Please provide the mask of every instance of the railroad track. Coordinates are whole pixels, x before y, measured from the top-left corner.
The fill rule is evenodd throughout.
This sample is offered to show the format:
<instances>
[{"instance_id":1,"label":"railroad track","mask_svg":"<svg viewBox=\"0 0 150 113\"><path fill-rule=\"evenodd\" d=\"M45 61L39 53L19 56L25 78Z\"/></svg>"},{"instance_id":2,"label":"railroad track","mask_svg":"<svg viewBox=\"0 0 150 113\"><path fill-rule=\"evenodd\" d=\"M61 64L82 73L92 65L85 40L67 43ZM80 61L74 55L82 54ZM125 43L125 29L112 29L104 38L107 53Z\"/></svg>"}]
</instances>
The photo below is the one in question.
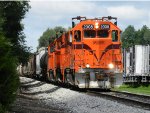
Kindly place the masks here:
<instances>
[{"instance_id":1,"label":"railroad track","mask_svg":"<svg viewBox=\"0 0 150 113\"><path fill-rule=\"evenodd\" d=\"M142 95L134 94L125 92L113 91L102 92L98 91L91 90L87 90L86 94L94 96L97 96L105 98L110 100L119 102L125 104L129 106L132 106L148 110L150 110L150 96Z\"/></svg>"},{"instance_id":2,"label":"railroad track","mask_svg":"<svg viewBox=\"0 0 150 113\"><path fill-rule=\"evenodd\" d=\"M105 91L97 90L93 90L95 89L89 90L84 90L74 87L71 88L70 86L69 88L72 90L82 93L93 96L96 96L108 99L113 101L117 101L117 102L125 104L125 105L137 107L143 109L150 110L150 96L136 94L125 92L113 91L109 91L103 90ZM53 84L59 87L68 88L68 87L60 85L61 84ZM43 82L45 82L44 80ZM48 81L47 83L49 83Z\"/></svg>"}]
</instances>

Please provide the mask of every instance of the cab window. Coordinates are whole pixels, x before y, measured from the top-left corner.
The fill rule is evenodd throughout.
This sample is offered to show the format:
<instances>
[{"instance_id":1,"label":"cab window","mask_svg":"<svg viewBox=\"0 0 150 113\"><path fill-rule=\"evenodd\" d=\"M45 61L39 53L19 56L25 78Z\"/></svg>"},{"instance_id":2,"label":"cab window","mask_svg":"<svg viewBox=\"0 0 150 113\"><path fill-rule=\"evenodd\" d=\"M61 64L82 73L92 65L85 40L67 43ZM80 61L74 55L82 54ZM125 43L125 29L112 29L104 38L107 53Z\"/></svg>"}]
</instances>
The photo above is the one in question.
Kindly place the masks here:
<instances>
[{"instance_id":1,"label":"cab window","mask_svg":"<svg viewBox=\"0 0 150 113\"><path fill-rule=\"evenodd\" d=\"M87 38L92 38L96 37L96 31L94 30L84 30L84 37Z\"/></svg>"},{"instance_id":2,"label":"cab window","mask_svg":"<svg viewBox=\"0 0 150 113\"><path fill-rule=\"evenodd\" d=\"M76 42L80 42L81 40L81 31L80 30L76 30L74 33L74 37Z\"/></svg>"},{"instance_id":3,"label":"cab window","mask_svg":"<svg viewBox=\"0 0 150 113\"><path fill-rule=\"evenodd\" d=\"M57 42L57 49L60 49L61 47L61 42Z\"/></svg>"},{"instance_id":4,"label":"cab window","mask_svg":"<svg viewBox=\"0 0 150 113\"><path fill-rule=\"evenodd\" d=\"M112 40L113 42L117 42L118 40L118 31L116 30L112 30Z\"/></svg>"},{"instance_id":5,"label":"cab window","mask_svg":"<svg viewBox=\"0 0 150 113\"><path fill-rule=\"evenodd\" d=\"M97 35L99 38L107 38L109 35L109 31L107 30L98 30Z\"/></svg>"},{"instance_id":6,"label":"cab window","mask_svg":"<svg viewBox=\"0 0 150 113\"><path fill-rule=\"evenodd\" d=\"M50 53L54 52L54 48L56 47L52 46L50 48Z\"/></svg>"},{"instance_id":7,"label":"cab window","mask_svg":"<svg viewBox=\"0 0 150 113\"><path fill-rule=\"evenodd\" d=\"M69 41L68 36L69 38L69 34L67 33L65 33L65 43L68 43Z\"/></svg>"}]
</instances>

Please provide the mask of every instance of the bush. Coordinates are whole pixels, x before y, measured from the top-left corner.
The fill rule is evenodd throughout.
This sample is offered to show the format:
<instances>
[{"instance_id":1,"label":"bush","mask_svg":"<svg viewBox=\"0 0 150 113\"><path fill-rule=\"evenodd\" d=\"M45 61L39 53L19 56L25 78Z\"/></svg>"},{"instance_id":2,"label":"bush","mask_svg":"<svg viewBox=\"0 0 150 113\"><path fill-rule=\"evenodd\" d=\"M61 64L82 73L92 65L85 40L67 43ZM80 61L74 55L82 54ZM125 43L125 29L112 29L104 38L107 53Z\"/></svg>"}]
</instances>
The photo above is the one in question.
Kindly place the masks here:
<instances>
[{"instance_id":1,"label":"bush","mask_svg":"<svg viewBox=\"0 0 150 113\"><path fill-rule=\"evenodd\" d=\"M0 113L1 113L5 112L3 111L1 103L0 104Z\"/></svg>"},{"instance_id":2,"label":"bush","mask_svg":"<svg viewBox=\"0 0 150 113\"><path fill-rule=\"evenodd\" d=\"M16 58L14 58L11 54L11 44L7 41L6 41L4 37L0 35L0 112L4 112L7 108L8 109L10 105L14 100L16 96L16 94L19 84L19 78L16 71Z\"/></svg>"}]
</instances>

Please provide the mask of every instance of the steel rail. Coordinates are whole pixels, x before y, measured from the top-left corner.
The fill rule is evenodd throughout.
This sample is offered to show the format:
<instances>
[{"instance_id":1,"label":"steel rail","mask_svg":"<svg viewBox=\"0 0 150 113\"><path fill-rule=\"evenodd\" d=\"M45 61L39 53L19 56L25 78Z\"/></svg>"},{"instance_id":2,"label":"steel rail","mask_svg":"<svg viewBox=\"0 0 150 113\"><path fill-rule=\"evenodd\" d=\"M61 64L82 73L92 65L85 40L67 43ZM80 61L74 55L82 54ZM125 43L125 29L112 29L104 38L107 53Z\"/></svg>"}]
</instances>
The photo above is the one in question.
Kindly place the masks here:
<instances>
[{"instance_id":1,"label":"steel rail","mask_svg":"<svg viewBox=\"0 0 150 113\"><path fill-rule=\"evenodd\" d=\"M94 96L96 96L100 97L114 101L115 101L125 104L125 105L137 107L143 109L150 110L150 96L140 95L134 94L123 92L114 91L106 92L99 92L95 91L87 90L86 94ZM133 98L133 96L136 96L136 98ZM142 97L147 97L145 98ZM141 96L141 100L140 98Z\"/></svg>"}]
</instances>

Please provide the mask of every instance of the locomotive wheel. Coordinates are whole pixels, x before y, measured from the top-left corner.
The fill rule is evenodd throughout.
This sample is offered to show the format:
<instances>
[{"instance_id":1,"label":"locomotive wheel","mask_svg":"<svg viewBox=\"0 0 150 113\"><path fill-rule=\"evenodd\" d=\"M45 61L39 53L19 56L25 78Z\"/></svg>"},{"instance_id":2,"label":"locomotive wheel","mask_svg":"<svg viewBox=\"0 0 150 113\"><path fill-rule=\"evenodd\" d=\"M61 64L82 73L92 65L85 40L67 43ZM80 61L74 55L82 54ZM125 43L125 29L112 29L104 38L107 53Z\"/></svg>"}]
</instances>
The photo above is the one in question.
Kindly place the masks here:
<instances>
[{"instance_id":1,"label":"locomotive wheel","mask_svg":"<svg viewBox=\"0 0 150 113\"><path fill-rule=\"evenodd\" d=\"M49 74L47 76L48 81L56 81L54 79L54 75L53 70L49 70Z\"/></svg>"},{"instance_id":2,"label":"locomotive wheel","mask_svg":"<svg viewBox=\"0 0 150 113\"><path fill-rule=\"evenodd\" d=\"M67 73L66 69L64 73L65 77L65 83L69 84L74 85L74 83L73 74L71 70L69 71L71 72Z\"/></svg>"},{"instance_id":3,"label":"locomotive wheel","mask_svg":"<svg viewBox=\"0 0 150 113\"><path fill-rule=\"evenodd\" d=\"M48 81L51 81L50 77L50 73L48 73L47 78Z\"/></svg>"},{"instance_id":4,"label":"locomotive wheel","mask_svg":"<svg viewBox=\"0 0 150 113\"><path fill-rule=\"evenodd\" d=\"M60 68L57 68L56 71L56 81L61 82L63 81L63 79Z\"/></svg>"}]
</instances>

